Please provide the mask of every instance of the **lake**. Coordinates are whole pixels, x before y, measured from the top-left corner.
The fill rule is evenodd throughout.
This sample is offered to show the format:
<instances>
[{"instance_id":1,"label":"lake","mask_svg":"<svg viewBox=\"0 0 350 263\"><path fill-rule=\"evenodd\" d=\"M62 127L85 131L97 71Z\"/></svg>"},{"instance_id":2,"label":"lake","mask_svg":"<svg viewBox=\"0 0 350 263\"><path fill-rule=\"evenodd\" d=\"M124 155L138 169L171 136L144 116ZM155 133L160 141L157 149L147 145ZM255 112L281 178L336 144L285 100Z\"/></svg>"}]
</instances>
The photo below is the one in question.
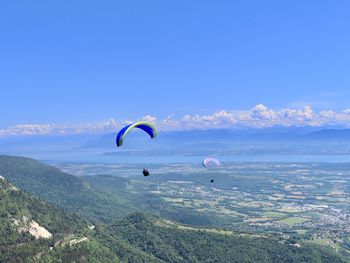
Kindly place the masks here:
<instances>
[{"instance_id":1,"label":"lake","mask_svg":"<svg viewBox=\"0 0 350 263\"><path fill-rule=\"evenodd\" d=\"M141 156L126 154L123 157L123 153L114 156L112 155L106 155L106 150L87 149L89 150L75 149L77 150L55 151L25 152L21 152L1 153L8 155L21 156L33 158L45 162L59 162L88 163L107 163L136 164L141 164L145 163L154 164L181 163L198 163L202 161L205 156L197 155L193 155L189 156L177 154L175 155L166 155L148 156L144 154ZM341 163L350 162L350 155L294 155L296 154L288 155L268 154L260 155L262 154L256 155L239 154L237 155L230 155L216 156L223 162L279 162L283 163L288 162L318 162Z\"/></svg>"}]
</instances>

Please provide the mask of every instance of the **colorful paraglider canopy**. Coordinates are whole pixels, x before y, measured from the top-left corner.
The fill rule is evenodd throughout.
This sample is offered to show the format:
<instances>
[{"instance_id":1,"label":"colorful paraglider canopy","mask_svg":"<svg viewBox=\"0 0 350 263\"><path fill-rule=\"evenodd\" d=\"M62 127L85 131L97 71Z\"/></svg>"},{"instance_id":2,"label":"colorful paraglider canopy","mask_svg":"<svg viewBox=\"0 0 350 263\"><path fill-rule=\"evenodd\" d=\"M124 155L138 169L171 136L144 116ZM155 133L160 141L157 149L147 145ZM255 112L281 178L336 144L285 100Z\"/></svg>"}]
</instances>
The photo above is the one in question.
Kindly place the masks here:
<instances>
[{"instance_id":1,"label":"colorful paraglider canopy","mask_svg":"<svg viewBox=\"0 0 350 263\"><path fill-rule=\"evenodd\" d=\"M205 167L209 165L211 163L213 163L220 166L221 164L219 160L215 158L211 157L208 157L204 159L202 163L203 166Z\"/></svg>"},{"instance_id":2,"label":"colorful paraglider canopy","mask_svg":"<svg viewBox=\"0 0 350 263\"><path fill-rule=\"evenodd\" d=\"M157 134L157 132L155 128L152 124L147 122L140 121L128 125L121 129L117 135L116 139L116 143L119 148L123 143L124 140L126 136L132 129L137 128L138 128L146 132L151 138L155 138Z\"/></svg>"}]
</instances>

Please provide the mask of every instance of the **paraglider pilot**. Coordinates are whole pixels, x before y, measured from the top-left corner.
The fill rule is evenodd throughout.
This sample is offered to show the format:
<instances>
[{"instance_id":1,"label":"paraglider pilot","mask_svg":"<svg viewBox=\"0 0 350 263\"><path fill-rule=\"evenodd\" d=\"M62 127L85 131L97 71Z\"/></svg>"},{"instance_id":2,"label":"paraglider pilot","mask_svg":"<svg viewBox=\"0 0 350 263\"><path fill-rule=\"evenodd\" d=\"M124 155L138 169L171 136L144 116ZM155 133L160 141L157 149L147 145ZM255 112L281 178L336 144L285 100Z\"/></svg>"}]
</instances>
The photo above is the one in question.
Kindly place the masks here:
<instances>
[{"instance_id":1,"label":"paraglider pilot","mask_svg":"<svg viewBox=\"0 0 350 263\"><path fill-rule=\"evenodd\" d=\"M149 176L150 174L148 169L144 168L143 171L143 175L145 176Z\"/></svg>"}]
</instances>

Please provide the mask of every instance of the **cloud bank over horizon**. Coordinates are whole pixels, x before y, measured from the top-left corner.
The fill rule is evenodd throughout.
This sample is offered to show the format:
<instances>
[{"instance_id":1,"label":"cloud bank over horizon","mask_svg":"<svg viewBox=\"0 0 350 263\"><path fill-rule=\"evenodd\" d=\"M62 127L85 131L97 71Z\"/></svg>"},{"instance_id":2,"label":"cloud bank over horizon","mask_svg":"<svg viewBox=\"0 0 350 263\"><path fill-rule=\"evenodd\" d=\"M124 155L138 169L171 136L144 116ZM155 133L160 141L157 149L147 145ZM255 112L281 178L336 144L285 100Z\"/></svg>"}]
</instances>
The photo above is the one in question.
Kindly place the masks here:
<instances>
[{"instance_id":1,"label":"cloud bank over horizon","mask_svg":"<svg viewBox=\"0 0 350 263\"><path fill-rule=\"evenodd\" d=\"M209 129L236 128L265 128L277 126L290 127L296 127L307 126L314 127L337 126L346 128L350 126L350 108L340 111L324 110L315 112L311 106L305 106L298 108L285 108L277 110L271 109L262 104L258 104L249 110L233 111L223 110L207 115L185 115L179 118L172 114L163 119L159 119L154 116L147 115L140 119L155 124L160 131L174 131L198 129L204 130ZM112 118L107 121L99 123L71 124L59 125L61 124L20 124L4 128L0 128L0 137L19 136L52 135L64 135L93 134L113 132L125 125L138 120L118 120Z\"/></svg>"}]
</instances>

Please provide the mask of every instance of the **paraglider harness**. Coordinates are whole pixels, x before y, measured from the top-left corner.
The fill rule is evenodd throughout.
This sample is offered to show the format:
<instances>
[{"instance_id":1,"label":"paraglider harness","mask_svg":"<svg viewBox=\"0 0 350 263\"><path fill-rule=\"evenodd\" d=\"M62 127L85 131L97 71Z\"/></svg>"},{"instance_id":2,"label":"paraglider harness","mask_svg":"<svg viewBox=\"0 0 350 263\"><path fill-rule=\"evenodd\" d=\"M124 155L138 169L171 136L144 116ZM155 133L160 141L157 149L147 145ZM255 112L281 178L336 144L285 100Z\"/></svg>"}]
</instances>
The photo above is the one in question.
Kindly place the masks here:
<instances>
[{"instance_id":1,"label":"paraglider harness","mask_svg":"<svg viewBox=\"0 0 350 263\"><path fill-rule=\"evenodd\" d=\"M143 175L145 176L149 176L150 174L148 169L144 168L143 171Z\"/></svg>"}]
</instances>

